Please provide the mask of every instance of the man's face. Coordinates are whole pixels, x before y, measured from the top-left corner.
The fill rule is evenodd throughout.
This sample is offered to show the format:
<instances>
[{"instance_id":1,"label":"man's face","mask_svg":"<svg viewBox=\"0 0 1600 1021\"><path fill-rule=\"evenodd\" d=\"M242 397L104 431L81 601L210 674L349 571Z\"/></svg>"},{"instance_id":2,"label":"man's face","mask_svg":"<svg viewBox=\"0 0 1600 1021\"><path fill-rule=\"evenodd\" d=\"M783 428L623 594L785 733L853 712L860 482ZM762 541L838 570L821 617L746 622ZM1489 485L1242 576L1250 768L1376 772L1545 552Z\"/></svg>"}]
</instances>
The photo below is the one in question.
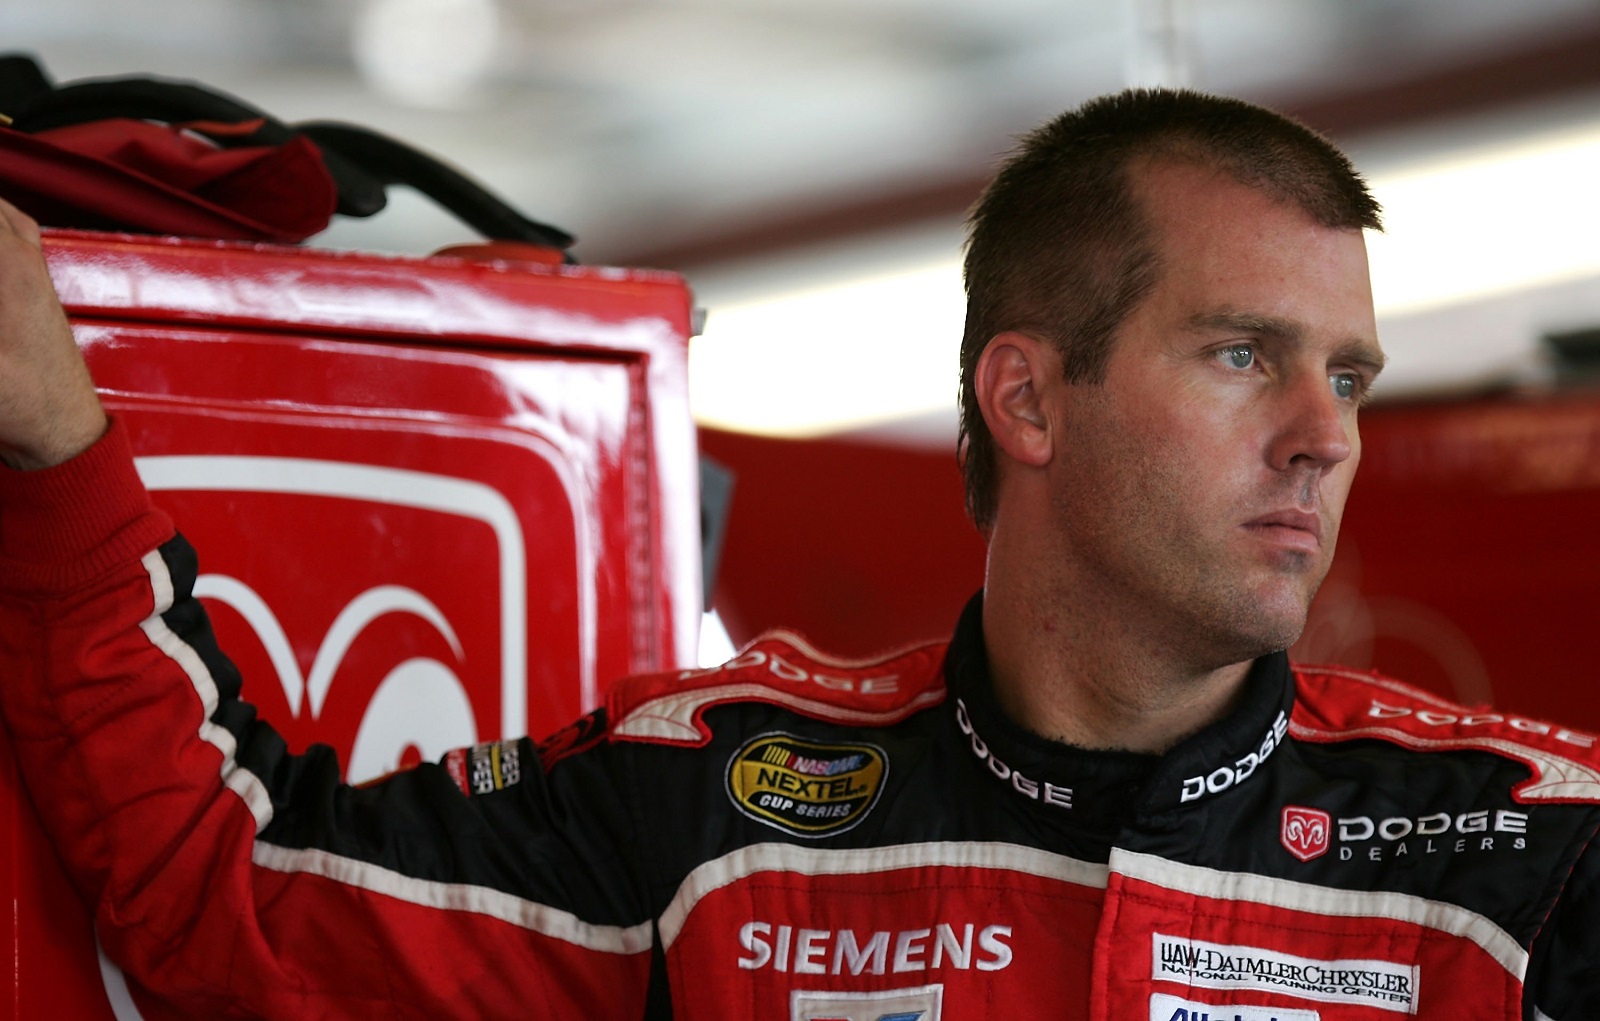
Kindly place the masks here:
<instances>
[{"instance_id":1,"label":"man's face","mask_svg":"<svg viewBox=\"0 0 1600 1021\"><path fill-rule=\"evenodd\" d=\"M1123 624L1172 644L1199 667L1212 669L1290 645L1303 627L1309 604L1331 561L1342 512L1360 455L1356 410L1381 363L1362 233L1321 227L1299 210L1205 167L1164 163L1139 172L1139 190L1160 262L1159 283L1118 330L1103 384L1066 385L1052 413L1064 427L1061 454L1051 465L1051 499L1069 584L1089 586Z\"/></svg>"}]
</instances>

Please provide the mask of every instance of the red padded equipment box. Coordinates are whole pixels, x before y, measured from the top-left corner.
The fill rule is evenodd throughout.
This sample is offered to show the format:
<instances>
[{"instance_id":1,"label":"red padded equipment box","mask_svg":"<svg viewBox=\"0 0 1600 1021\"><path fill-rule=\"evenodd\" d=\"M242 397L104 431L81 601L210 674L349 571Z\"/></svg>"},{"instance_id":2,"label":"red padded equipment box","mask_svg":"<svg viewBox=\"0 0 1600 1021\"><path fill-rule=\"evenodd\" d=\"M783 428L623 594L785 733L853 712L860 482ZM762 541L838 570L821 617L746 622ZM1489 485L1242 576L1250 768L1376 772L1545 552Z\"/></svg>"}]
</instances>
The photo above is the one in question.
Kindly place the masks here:
<instances>
[{"instance_id":1,"label":"red padded equipment box","mask_svg":"<svg viewBox=\"0 0 1600 1021\"><path fill-rule=\"evenodd\" d=\"M696 452L685 387L692 298L680 278L666 273L443 257L408 259L166 238L51 232L45 246L52 274L108 408L126 422L146 485L201 552L201 592L223 644L246 677L245 694L295 747L330 743L356 782L477 742L553 731L596 704L611 680L692 662L701 610ZM0 865L12 907L5 920L15 979L0 1015L71 1019L165 1016L97 955L88 915L67 884L37 825L6 746L0 750Z\"/></svg>"}]
</instances>

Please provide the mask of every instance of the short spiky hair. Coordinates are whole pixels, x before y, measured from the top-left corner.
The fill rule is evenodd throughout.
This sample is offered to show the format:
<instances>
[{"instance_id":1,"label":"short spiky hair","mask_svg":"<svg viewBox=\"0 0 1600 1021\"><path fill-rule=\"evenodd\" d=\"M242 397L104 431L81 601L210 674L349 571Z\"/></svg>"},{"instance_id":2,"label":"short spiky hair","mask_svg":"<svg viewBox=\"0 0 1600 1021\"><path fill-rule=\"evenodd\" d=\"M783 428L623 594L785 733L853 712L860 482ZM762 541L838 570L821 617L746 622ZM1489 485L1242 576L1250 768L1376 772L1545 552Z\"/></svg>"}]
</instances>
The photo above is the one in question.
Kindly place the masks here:
<instances>
[{"instance_id":1,"label":"short spiky hair","mask_svg":"<svg viewBox=\"0 0 1600 1021\"><path fill-rule=\"evenodd\" d=\"M1380 208L1348 159L1326 139L1291 119L1243 101L1184 90L1133 89L1093 100L1060 116L1023 138L970 214L964 271L968 305L961 355L960 428L959 448L969 514L982 530L992 525L997 502L998 464L993 438L978 406L974 386L976 363L991 338L1010 329L1025 332L1057 346L1069 381L1092 383L1102 381L1116 330L1154 285L1160 275L1149 227L1135 197L1131 168L1135 161L1168 159L1214 166L1240 182L1300 208L1328 228L1381 229Z\"/></svg>"}]
</instances>

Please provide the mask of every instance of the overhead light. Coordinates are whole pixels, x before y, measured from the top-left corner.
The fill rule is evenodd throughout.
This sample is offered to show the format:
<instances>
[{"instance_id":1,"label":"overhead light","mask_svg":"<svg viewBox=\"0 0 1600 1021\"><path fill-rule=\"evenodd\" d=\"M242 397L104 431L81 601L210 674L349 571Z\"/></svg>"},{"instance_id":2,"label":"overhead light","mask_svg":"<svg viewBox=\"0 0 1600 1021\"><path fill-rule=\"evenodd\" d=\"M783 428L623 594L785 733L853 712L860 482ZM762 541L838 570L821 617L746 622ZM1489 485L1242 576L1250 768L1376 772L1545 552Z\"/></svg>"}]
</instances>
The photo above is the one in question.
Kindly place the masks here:
<instances>
[{"instance_id":1,"label":"overhead light","mask_svg":"<svg viewBox=\"0 0 1600 1021\"><path fill-rule=\"evenodd\" d=\"M1385 209L1385 233L1368 235L1375 301L1380 315L1398 314L1600 274L1600 194L1600 123L1578 129L1541 135L1513 145L1489 145L1443 160L1424 161L1374 178L1373 191Z\"/></svg>"},{"instance_id":2,"label":"overhead light","mask_svg":"<svg viewBox=\"0 0 1600 1021\"><path fill-rule=\"evenodd\" d=\"M746 303L710 307L704 332L692 342L690 354L690 395L696 419L706 424L734 430L805 437L896 420L954 401L958 383L956 362L965 304L958 263L941 259L835 285L779 294Z\"/></svg>"},{"instance_id":3,"label":"overhead light","mask_svg":"<svg viewBox=\"0 0 1600 1021\"><path fill-rule=\"evenodd\" d=\"M696 663L699 667L706 668L715 667L733 658L738 651L717 611L712 609L702 615Z\"/></svg>"},{"instance_id":4,"label":"overhead light","mask_svg":"<svg viewBox=\"0 0 1600 1021\"><path fill-rule=\"evenodd\" d=\"M470 100L488 75L494 56L500 20L495 0L366 0L352 27L352 55L364 78L380 93L408 105L429 108L457 108Z\"/></svg>"},{"instance_id":5,"label":"overhead light","mask_svg":"<svg viewBox=\"0 0 1600 1021\"><path fill-rule=\"evenodd\" d=\"M958 351L964 313L958 254L960 238L952 234L891 268L829 284L778 290L719 304L714 277L701 292L709 310L705 332L690 349L691 403L698 422L715 427L760 434L805 437L861 429L904 419L952 412L956 400ZM1380 319L1600 273L1600 201L1593 190L1600 179L1600 123L1578 130L1547 134L1512 145L1487 146L1449 159L1420 161L1373 176L1372 188L1385 209L1386 233L1368 235L1377 313ZM1400 377L1408 351L1390 348Z\"/></svg>"}]
</instances>

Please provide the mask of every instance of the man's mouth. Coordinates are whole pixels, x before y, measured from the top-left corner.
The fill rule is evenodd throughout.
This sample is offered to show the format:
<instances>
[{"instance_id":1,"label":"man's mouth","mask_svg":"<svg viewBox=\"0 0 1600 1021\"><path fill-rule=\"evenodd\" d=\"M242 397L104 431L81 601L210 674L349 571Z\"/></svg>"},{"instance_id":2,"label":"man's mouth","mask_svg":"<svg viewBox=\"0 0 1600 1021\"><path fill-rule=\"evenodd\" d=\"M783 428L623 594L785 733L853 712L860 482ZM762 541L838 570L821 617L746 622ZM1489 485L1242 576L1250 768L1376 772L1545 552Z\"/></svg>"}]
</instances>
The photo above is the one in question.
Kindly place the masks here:
<instances>
[{"instance_id":1,"label":"man's mouth","mask_svg":"<svg viewBox=\"0 0 1600 1021\"><path fill-rule=\"evenodd\" d=\"M1319 514L1290 509L1267 514L1247 522L1243 527L1252 534L1276 546L1291 550L1309 553L1318 553L1321 549L1321 520Z\"/></svg>"}]
</instances>

